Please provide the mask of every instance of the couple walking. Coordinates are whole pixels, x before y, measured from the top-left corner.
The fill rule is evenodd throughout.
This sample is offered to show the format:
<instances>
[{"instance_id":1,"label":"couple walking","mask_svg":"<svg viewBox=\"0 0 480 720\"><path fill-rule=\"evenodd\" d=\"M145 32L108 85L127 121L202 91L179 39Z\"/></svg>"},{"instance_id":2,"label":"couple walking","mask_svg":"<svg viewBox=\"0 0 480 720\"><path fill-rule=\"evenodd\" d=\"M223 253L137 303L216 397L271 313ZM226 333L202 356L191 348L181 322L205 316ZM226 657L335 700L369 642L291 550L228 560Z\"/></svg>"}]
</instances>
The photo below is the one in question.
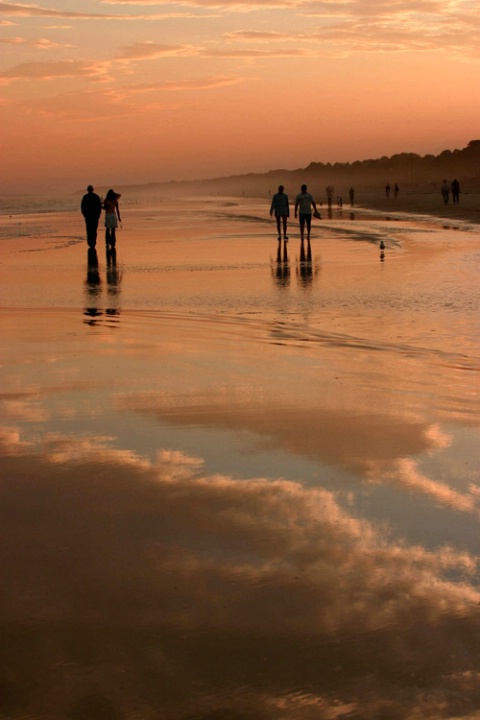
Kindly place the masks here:
<instances>
[{"instance_id":1,"label":"couple walking","mask_svg":"<svg viewBox=\"0 0 480 720\"><path fill-rule=\"evenodd\" d=\"M312 195L307 190L307 185L301 185L301 192L297 195L295 205L295 218L299 217L301 240L304 241L305 227L307 231L307 240L310 241L312 210L315 217L320 217L317 207ZM278 235L278 240L281 241L281 233L282 227L284 240L288 242L287 229L287 220L290 214L288 197L284 191L284 186L280 185L277 193L273 196L270 211L270 217L275 213Z\"/></svg>"},{"instance_id":2,"label":"couple walking","mask_svg":"<svg viewBox=\"0 0 480 720\"><path fill-rule=\"evenodd\" d=\"M86 225L87 243L90 248L95 248L96 244L98 224L102 209L105 211L105 224L106 232L105 237L107 248L114 249L116 242L116 236L115 231L121 221L118 199L122 196L111 189L108 191L103 204L100 198L94 191L93 185L87 186L87 193L83 196L81 204L81 211L84 217Z\"/></svg>"}]
</instances>

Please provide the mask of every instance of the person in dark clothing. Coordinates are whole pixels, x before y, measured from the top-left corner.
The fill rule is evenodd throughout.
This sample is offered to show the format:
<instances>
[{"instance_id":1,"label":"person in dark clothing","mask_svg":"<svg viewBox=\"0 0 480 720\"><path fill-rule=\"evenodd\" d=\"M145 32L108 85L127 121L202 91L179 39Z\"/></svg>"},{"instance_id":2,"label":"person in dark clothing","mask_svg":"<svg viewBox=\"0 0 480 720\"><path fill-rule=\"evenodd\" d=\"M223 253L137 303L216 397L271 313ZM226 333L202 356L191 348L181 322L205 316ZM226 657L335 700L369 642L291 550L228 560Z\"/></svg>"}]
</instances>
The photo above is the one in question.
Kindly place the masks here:
<instances>
[{"instance_id":1,"label":"person in dark clothing","mask_svg":"<svg viewBox=\"0 0 480 720\"><path fill-rule=\"evenodd\" d=\"M87 193L83 196L81 204L81 211L84 217L86 225L87 241L89 248L95 248L96 244L98 224L102 209L102 205L100 197L95 193L92 185L87 186Z\"/></svg>"},{"instance_id":2,"label":"person in dark clothing","mask_svg":"<svg viewBox=\"0 0 480 720\"><path fill-rule=\"evenodd\" d=\"M281 241L281 230L283 225L284 242L288 242L287 229L287 221L290 214L288 195L284 191L284 186L280 185L278 188L278 192L273 196L270 209L270 217L275 213L278 235L278 240Z\"/></svg>"},{"instance_id":3,"label":"person in dark clothing","mask_svg":"<svg viewBox=\"0 0 480 720\"><path fill-rule=\"evenodd\" d=\"M460 186L459 181L456 179L454 179L451 184L452 199L454 204L459 204Z\"/></svg>"}]
</instances>

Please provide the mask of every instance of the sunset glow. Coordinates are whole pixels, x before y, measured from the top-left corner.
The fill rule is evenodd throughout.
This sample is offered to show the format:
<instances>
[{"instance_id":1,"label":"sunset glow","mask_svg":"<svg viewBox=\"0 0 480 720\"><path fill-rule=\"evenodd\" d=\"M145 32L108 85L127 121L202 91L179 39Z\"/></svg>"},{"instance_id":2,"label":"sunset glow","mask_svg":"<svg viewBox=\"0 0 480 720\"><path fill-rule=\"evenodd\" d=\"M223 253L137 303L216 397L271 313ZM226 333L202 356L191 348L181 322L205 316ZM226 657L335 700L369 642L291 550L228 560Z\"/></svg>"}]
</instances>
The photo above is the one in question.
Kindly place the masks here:
<instances>
[{"instance_id":1,"label":"sunset glow","mask_svg":"<svg viewBox=\"0 0 480 720\"><path fill-rule=\"evenodd\" d=\"M43 0L39 3L0 2L0 109L2 117L2 192L76 190L86 184L118 184L202 178L307 166L310 162L341 162L375 158L400 152L433 153L464 147L478 135L478 111L480 10L477 2L462 0L440 3L434 0L374 1L258 0L83 0Z\"/></svg>"}]
</instances>

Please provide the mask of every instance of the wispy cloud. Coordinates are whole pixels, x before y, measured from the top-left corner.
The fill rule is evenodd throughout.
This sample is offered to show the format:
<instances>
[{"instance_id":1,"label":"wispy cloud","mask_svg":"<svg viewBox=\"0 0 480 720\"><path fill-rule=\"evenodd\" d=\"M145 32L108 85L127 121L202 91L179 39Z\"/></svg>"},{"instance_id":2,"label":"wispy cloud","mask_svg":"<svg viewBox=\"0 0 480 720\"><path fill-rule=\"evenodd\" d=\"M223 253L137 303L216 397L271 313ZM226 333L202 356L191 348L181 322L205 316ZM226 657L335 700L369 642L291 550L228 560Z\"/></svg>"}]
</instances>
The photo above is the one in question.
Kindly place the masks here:
<instances>
[{"instance_id":1,"label":"wispy cloud","mask_svg":"<svg viewBox=\"0 0 480 720\"><path fill-rule=\"evenodd\" d=\"M172 81L168 80L156 83L143 85L139 84L123 86L124 91L132 93L143 93L160 91L165 90L170 91L207 90L247 82L250 78L242 77L220 76L214 76L212 77L200 78L188 80L183 80Z\"/></svg>"},{"instance_id":2,"label":"wispy cloud","mask_svg":"<svg viewBox=\"0 0 480 720\"><path fill-rule=\"evenodd\" d=\"M13 3L0 3L0 13L6 17L24 18L33 17L61 18L75 20L115 20L119 21L140 20L147 20L163 19L173 17L189 17L188 13L172 10L162 11L162 13L149 14L121 14L93 13L65 10L61 9L57 10L37 5L32 5ZM137 3L140 5L163 5L163 3ZM136 4L134 3L122 3L112 2L107 4L115 5L120 4ZM1 21L0 24L13 24L8 21ZM188 6L191 3L183 3ZM195 2L191 6L196 7Z\"/></svg>"},{"instance_id":3,"label":"wispy cloud","mask_svg":"<svg viewBox=\"0 0 480 720\"><path fill-rule=\"evenodd\" d=\"M123 48L121 52L115 59L121 61L130 61L149 60L164 57L189 56L198 54L194 47L187 45L176 45L160 44L149 41L137 42Z\"/></svg>"},{"instance_id":4,"label":"wispy cloud","mask_svg":"<svg viewBox=\"0 0 480 720\"><path fill-rule=\"evenodd\" d=\"M32 40L21 37L17 37L13 38L0 38L0 43L12 45L25 45L41 49L45 49L50 50L50 49L67 48L72 47L70 44L58 43L48 39L42 38L36 40Z\"/></svg>"},{"instance_id":5,"label":"wispy cloud","mask_svg":"<svg viewBox=\"0 0 480 720\"><path fill-rule=\"evenodd\" d=\"M7 84L17 80L49 80L63 78L105 78L105 68L97 63L92 63L81 61L66 60L58 62L40 62L22 63L0 73L0 84Z\"/></svg>"},{"instance_id":6,"label":"wispy cloud","mask_svg":"<svg viewBox=\"0 0 480 720\"><path fill-rule=\"evenodd\" d=\"M76 11L58 10L42 7L37 5L10 3L4 3L0 2L0 13L5 16L10 17L49 17L68 18L83 19L107 18L109 17L114 18L117 16L102 15L91 13L85 13Z\"/></svg>"}]
</instances>

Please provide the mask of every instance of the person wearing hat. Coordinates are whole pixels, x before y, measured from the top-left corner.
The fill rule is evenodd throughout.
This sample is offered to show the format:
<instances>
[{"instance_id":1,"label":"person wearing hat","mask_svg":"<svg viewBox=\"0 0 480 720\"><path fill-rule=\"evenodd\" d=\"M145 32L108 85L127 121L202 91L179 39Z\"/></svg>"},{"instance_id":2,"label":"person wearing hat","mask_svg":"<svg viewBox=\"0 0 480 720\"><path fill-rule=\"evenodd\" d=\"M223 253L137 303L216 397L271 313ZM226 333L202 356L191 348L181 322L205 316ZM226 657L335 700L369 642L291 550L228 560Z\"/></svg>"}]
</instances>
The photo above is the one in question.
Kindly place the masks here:
<instances>
[{"instance_id":1,"label":"person wearing hat","mask_svg":"<svg viewBox=\"0 0 480 720\"><path fill-rule=\"evenodd\" d=\"M81 203L81 211L84 217L86 226L87 241L89 248L95 248L96 244L98 224L102 209L102 204L99 196L95 193L92 185L87 186L87 192L83 197Z\"/></svg>"},{"instance_id":2,"label":"person wearing hat","mask_svg":"<svg viewBox=\"0 0 480 720\"><path fill-rule=\"evenodd\" d=\"M105 211L105 223L106 233L105 237L107 249L114 249L116 242L116 235L115 231L121 221L120 212L118 202L118 198L120 198L122 194L117 193L111 188L107 193L103 204L103 208Z\"/></svg>"}]
</instances>

